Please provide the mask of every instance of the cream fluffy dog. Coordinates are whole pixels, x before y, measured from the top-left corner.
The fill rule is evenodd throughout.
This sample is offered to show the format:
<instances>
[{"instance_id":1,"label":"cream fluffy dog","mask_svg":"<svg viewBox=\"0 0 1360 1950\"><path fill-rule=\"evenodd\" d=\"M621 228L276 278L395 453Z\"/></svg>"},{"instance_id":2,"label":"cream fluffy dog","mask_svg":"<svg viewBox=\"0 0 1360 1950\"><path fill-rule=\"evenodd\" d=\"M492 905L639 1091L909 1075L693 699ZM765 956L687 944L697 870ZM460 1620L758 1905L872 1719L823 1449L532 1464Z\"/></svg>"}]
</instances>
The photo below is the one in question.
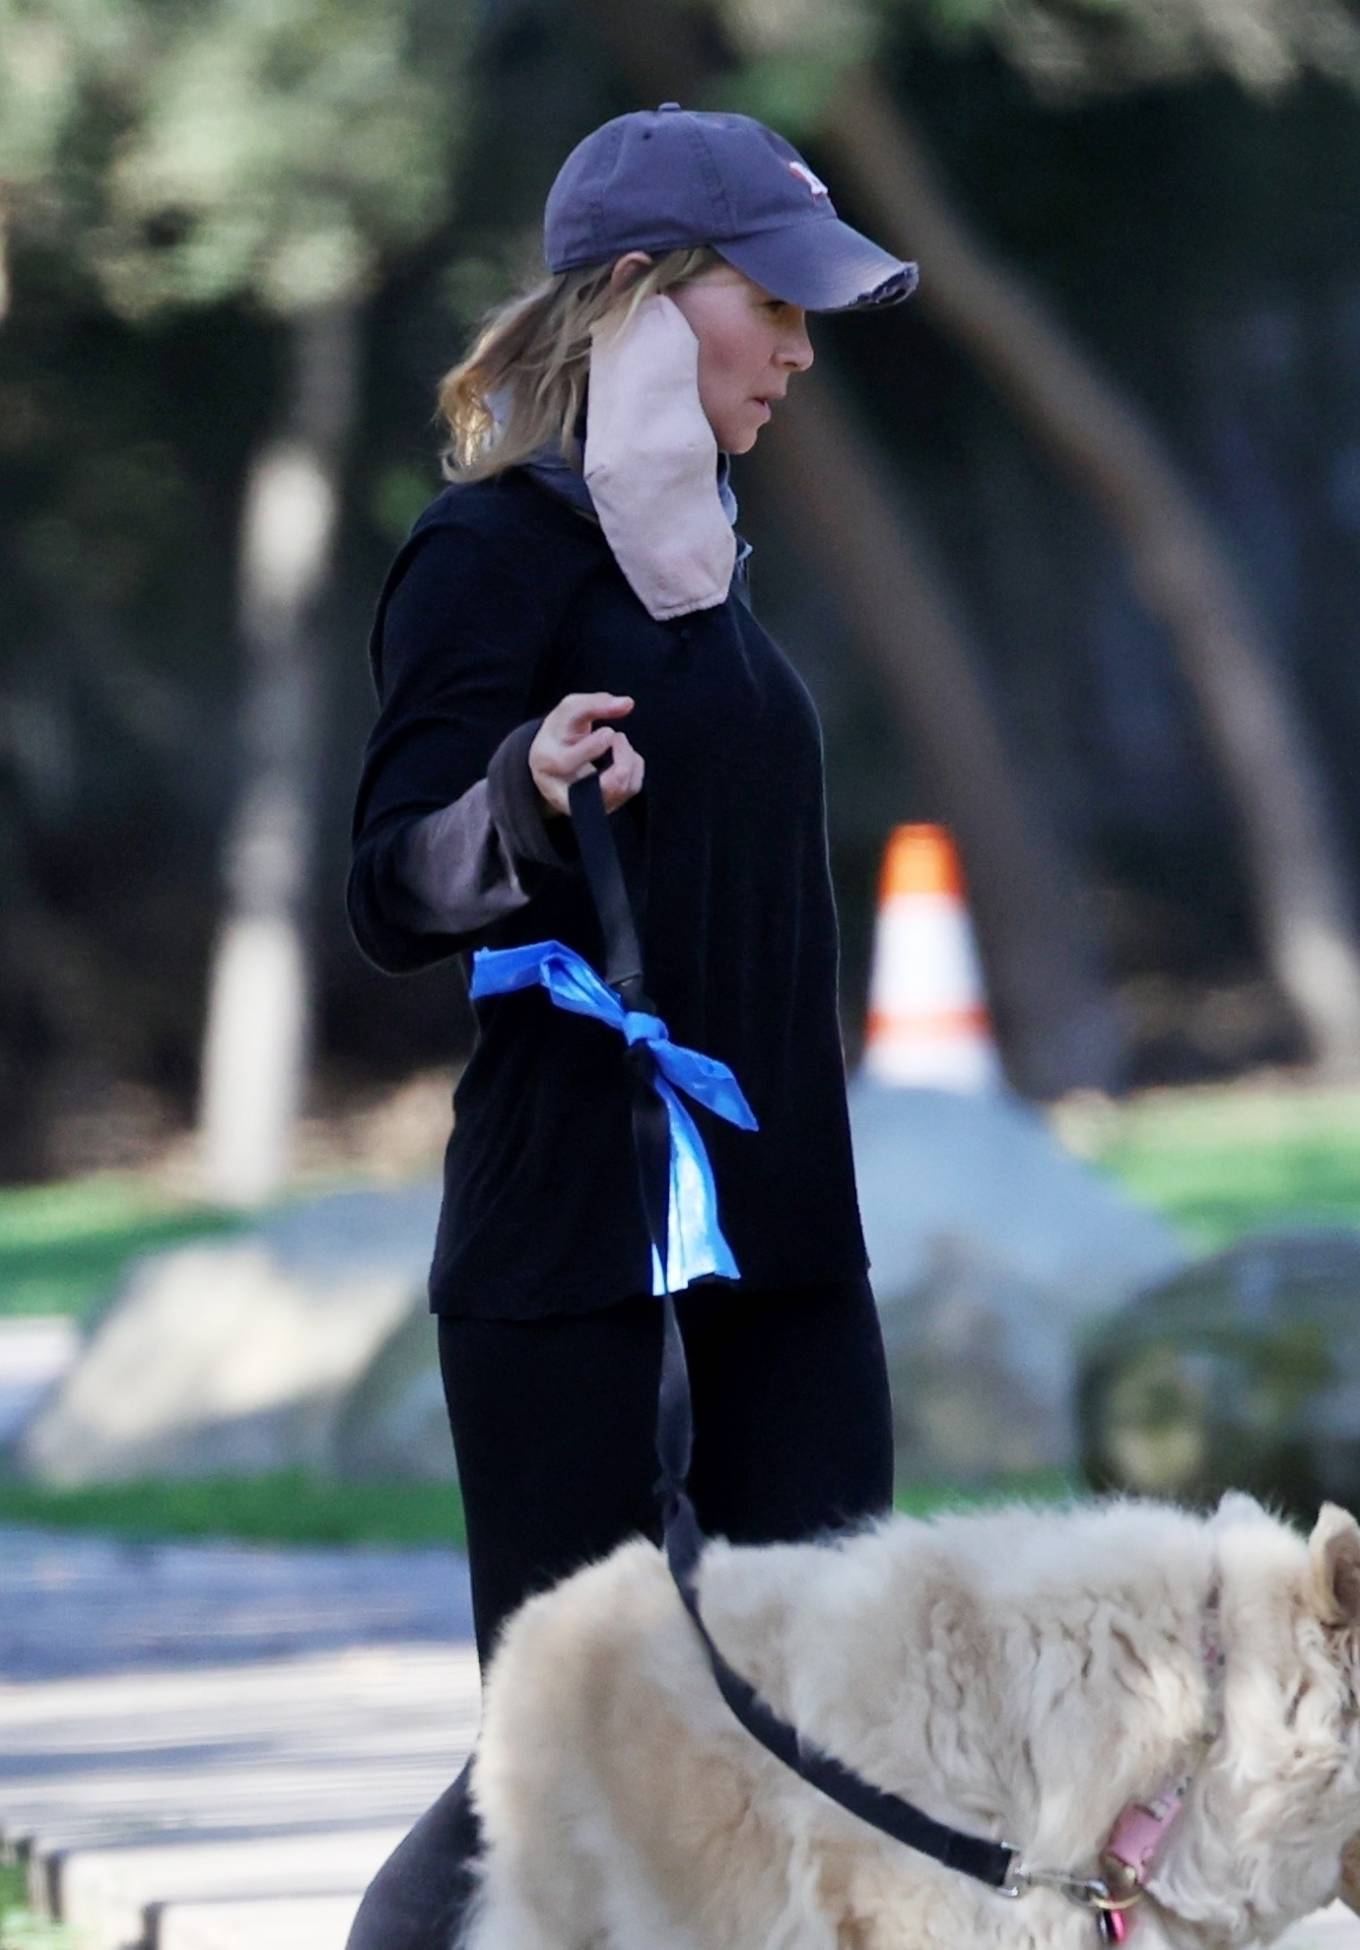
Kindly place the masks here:
<instances>
[{"instance_id":1,"label":"cream fluffy dog","mask_svg":"<svg viewBox=\"0 0 1360 1950\"><path fill-rule=\"evenodd\" d=\"M1229 1496L1211 1518L1135 1501L947 1515L926 1523L897 1517L831 1541L765 1548L708 1547L699 1581L703 1615L719 1647L782 1717L858 1773L954 1827L1019 1846L1026 1865L1092 1876L1121 1811L1189 1773L1189 1788L1127 1931L1130 1950L1215 1950L1266 1942L1337 1893L1343 1848L1360 1827L1360 1530L1351 1516L1328 1505L1308 1541L1245 1497ZM530 1601L511 1619L490 1670L474 1788L488 1843L467 1950L1042 1950L1099 1950L1097 1917L1047 1886L1013 1901L874 1832L797 1779L739 1728L721 1699L659 1552L638 1540Z\"/></svg>"}]
</instances>

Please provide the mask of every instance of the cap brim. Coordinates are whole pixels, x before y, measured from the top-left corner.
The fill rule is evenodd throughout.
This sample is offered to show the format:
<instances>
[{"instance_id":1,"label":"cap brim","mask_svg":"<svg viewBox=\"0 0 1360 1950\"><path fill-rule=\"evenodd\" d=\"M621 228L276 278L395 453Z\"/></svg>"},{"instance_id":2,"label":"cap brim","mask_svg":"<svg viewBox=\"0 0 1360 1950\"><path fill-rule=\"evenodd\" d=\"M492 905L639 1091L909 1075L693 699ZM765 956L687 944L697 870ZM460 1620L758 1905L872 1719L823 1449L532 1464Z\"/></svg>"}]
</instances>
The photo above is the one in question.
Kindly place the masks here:
<instances>
[{"instance_id":1,"label":"cap brim","mask_svg":"<svg viewBox=\"0 0 1360 1950\"><path fill-rule=\"evenodd\" d=\"M733 240L714 241L715 251L775 296L812 312L839 311L895 304L910 296L918 283L918 265L897 259L838 218L829 216Z\"/></svg>"}]
</instances>

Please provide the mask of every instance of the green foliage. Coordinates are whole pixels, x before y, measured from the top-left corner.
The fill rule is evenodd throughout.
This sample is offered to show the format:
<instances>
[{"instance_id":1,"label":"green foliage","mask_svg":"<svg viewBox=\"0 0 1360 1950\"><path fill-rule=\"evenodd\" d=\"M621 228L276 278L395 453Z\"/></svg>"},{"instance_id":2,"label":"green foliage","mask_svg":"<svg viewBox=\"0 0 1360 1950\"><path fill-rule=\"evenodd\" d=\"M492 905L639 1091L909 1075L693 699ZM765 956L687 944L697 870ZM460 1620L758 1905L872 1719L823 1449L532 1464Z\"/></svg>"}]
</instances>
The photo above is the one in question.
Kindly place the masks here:
<instances>
[{"instance_id":1,"label":"green foliage","mask_svg":"<svg viewBox=\"0 0 1360 1950\"><path fill-rule=\"evenodd\" d=\"M704 97L704 106L748 113L785 133L793 141L809 139L843 70L872 57L880 30L870 0L779 0L728 0L724 10L725 24L740 63L716 78Z\"/></svg>"},{"instance_id":2,"label":"green foliage","mask_svg":"<svg viewBox=\"0 0 1360 1950\"><path fill-rule=\"evenodd\" d=\"M28 1909L23 1865L0 1863L0 1950L76 1950L73 1933L64 1927L41 1919Z\"/></svg>"},{"instance_id":3,"label":"green foliage","mask_svg":"<svg viewBox=\"0 0 1360 1950\"><path fill-rule=\"evenodd\" d=\"M153 69L135 140L118 159L110 184L112 224L97 246L105 284L118 309L133 314L176 299L209 301L250 289L267 307L284 313L367 289L382 251L417 239L443 213L449 129L458 113L456 70L418 31L419 13L360 0L233 0L180 16ZM461 54L459 17L447 18L448 53Z\"/></svg>"},{"instance_id":4,"label":"green foliage","mask_svg":"<svg viewBox=\"0 0 1360 1950\"><path fill-rule=\"evenodd\" d=\"M402 542L417 517L430 500L432 489L431 468L398 461L376 470L370 486L369 505L370 519L383 534L390 538L394 548Z\"/></svg>"},{"instance_id":5,"label":"green foliage","mask_svg":"<svg viewBox=\"0 0 1360 1950\"><path fill-rule=\"evenodd\" d=\"M870 54L881 41L932 43L952 53L986 42L998 47L1044 97L1069 99L1222 72L1253 92L1274 93L1309 72L1324 74L1353 88L1360 87L1360 22L1345 0L1310 0L1300 7L1275 0L1181 0L1173 7L1156 0L826 0L720 0L720 15L741 64L725 81L726 100L789 130L810 131L819 104L843 67Z\"/></svg>"},{"instance_id":6,"label":"green foliage","mask_svg":"<svg viewBox=\"0 0 1360 1950\"><path fill-rule=\"evenodd\" d=\"M881 17L898 31L923 32L949 46L986 36L1002 49L1042 96L1063 99L1224 73L1252 92L1273 93L1314 71L1353 87L1360 86L1360 24L1346 0L1309 0L1303 6L1277 0L1180 0L1168 7L1159 0L877 0Z\"/></svg>"},{"instance_id":7,"label":"green foliage","mask_svg":"<svg viewBox=\"0 0 1360 1950\"><path fill-rule=\"evenodd\" d=\"M139 1539L184 1538L230 1538L290 1545L437 1545L465 1549L466 1535L460 1496L454 1484L389 1482L340 1482L293 1470L246 1478L209 1478L183 1481L145 1480L76 1489L53 1489L0 1478L0 1521L69 1530L111 1532Z\"/></svg>"},{"instance_id":8,"label":"green foliage","mask_svg":"<svg viewBox=\"0 0 1360 1950\"><path fill-rule=\"evenodd\" d=\"M1311 0L1308 7L1290 8L1272 0L1240 0L1226 9L1216 0L1186 0L1172 9L1150 0L715 0L735 61L704 90L703 106L750 113L800 142L813 143L828 100L849 69L892 58L894 49L932 47L954 57L987 44L1000 50L1043 99L1065 102L1224 72L1253 93L1274 94L1309 72L1319 72L1360 90L1360 24L1342 0Z\"/></svg>"},{"instance_id":9,"label":"green foliage","mask_svg":"<svg viewBox=\"0 0 1360 1950\"><path fill-rule=\"evenodd\" d=\"M705 108L747 114L777 129L796 145L810 140L843 67L849 66L851 60L800 51L757 58L730 72L706 91L702 103Z\"/></svg>"},{"instance_id":10,"label":"green foliage","mask_svg":"<svg viewBox=\"0 0 1360 1950\"><path fill-rule=\"evenodd\" d=\"M0 0L0 184L13 202L18 191L38 196L50 210L70 186L58 184L55 171L74 172L81 160L74 134L84 109L89 109L88 135L96 121L115 117L120 77L130 74L136 62L136 25L132 10L117 0Z\"/></svg>"},{"instance_id":11,"label":"green foliage","mask_svg":"<svg viewBox=\"0 0 1360 1950\"><path fill-rule=\"evenodd\" d=\"M473 30L468 7L384 6L377 0L218 0L190 7L163 0L0 0L0 127L13 106L19 110L0 146L0 178L30 194L17 197L20 220L36 220L45 206L38 185L46 170L59 174L65 225L115 311L136 320L170 307L244 297L279 315L364 294L376 285L384 258L426 237L447 213Z\"/></svg>"},{"instance_id":12,"label":"green foliage","mask_svg":"<svg viewBox=\"0 0 1360 1950\"><path fill-rule=\"evenodd\" d=\"M934 0L929 10L933 24L942 36L963 40L993 24L998 11L998 0Z\"/></svg>"}]
</instances>

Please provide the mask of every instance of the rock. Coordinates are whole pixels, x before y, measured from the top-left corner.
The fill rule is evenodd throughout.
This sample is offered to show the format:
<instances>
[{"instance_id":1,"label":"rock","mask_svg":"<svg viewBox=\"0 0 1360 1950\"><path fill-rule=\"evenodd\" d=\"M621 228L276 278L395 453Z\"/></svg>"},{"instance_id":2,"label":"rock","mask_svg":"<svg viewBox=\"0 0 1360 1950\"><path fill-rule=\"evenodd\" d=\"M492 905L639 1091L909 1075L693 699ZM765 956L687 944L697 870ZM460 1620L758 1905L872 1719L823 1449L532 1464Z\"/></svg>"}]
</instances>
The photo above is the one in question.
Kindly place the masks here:
<instances>
[{"instance_id":1,"label":"rock","mask_svg":"<svg viewBox=\"0 0 1360 1950\"><path fill-rule=\"evenodd\" d=\"M132 1264L65 1379L22 1431L13 1454L19 1472L55 1484L72 1485L149 1476L252 1474L283 1468L335 1469L337 1417L352 1387L407 1315L427 1312L425 1283L439 1205L437 1185L340 1193L288 1207L249 1234L208 1240L145 1256Z\"/></svg>"},{"instance_id":2,"label":"rock","mask_svg":"<svg viewBox=\"0 0 1360 1950\"><path fill-rule=\"evenodd\" d=\"M439 1206L437 1184L399 1190L338 1193L291 1207L248 1233L202 1241L138 1260L99 1317L73 1369L20 1435L17 1466L47 1482L73 1484L155 1475L245 1474L297 1466L324 1473L449 1479L453 1463L424 1288ZM861 1199L894 1380L901 1471L955 1481L1071 1465L1077 1452L1071 1410L1076 1336L1128 1294L1183 1262L1168 1229L1060 1149L1041 1117L1009 1097L886 1087L856 1080L851 1105Z\"/></svg>"},{"instance_id":3,"label":"rock","mask_svg":"<svg viewBox=\"0 0 1360 1950\"><path fill-rule=\"evenodd\" d=\"M1076 1370L1062 1304L1052 1294L1025 1282L964 1239L942 1239L934 1246L924 1279L881 1311L893 1396L895 1465L898 1481L971 1484L1071 1467L1076 1451L1072 1398Z\"/></svg>"},{"instance_id":4,"label":"rock","mask_svg":"<svg viewBox=\"0 0 1360 1950\"><path fill-rule=\"evenodd\" d=\"M0 1450L15 1437L36 1411L41 1401L55 1389L76 1358L80 1344L78 1324L65 1315L0 1318Z\"/></svg>"},{"instance_id":5,"label":"rock","mask_svg":"<svg viewBox=\"0 0 1360 1950\"><path fill-rule=\"evenodd\" d=\"M971 1095L883 1086L857 1076L849 1093L860 1200L880 1299L912 1288L926 1275L936 1241L963 1239L1032 1285L1062 1297L1073 1322L1088 1320L1125 1299L1132 1290L1185 1264L1185 1251L1160 1216L1136 1204L1115 1184L1064 1150L1040 1114L1008 1094Z\"/></svg>"},{"instance_id":6,"label":"rock","mask_svg":"<svg viewBox=\"0 0 1360 1950\"><path fill-rule=\"evenodd\" d=\"M1324 1499L1360 1510L1360 1230L1319 1228L1254 1235L1144 1291L1103 1327L1084 1359L1078 1406L1082 1468L1093 1485L1194 1501L1215 1501L1228 1487L1245 1490L1311 1523Z\"/></svg>"},{"instance_id":7,"label":"rock","mask_svg":"<svg viewBox=\"0 0 1360 1950\"><path fill-rule=\"evenodd\" d=\"M850 1105L860 1200L892 1378L899 1479L972 1482L1024 1471L1074 1468L1078 1450L1073 1403L1080 1337L1131 1292L1183 1265L1185 1253L1165 1223L1063 1150L1040 1115L1006 1093L966 1094L887 1086L857 1076L850 1088Z\"/></svg>"},{"instance_id":8,"label":"rock","mask_svg":"<svg viewBox=\"0 0 1360 1950\"><path fill-rule=\"evenodd\" d=\"M452 1482L457 1475L438 1362L436 1323L424 1305L399 1321L362 1375L356 1380L338 1416L335 1429L335 1467L342 1476L363 1479L395 1479Z\"/></svg>"}]
</instances>

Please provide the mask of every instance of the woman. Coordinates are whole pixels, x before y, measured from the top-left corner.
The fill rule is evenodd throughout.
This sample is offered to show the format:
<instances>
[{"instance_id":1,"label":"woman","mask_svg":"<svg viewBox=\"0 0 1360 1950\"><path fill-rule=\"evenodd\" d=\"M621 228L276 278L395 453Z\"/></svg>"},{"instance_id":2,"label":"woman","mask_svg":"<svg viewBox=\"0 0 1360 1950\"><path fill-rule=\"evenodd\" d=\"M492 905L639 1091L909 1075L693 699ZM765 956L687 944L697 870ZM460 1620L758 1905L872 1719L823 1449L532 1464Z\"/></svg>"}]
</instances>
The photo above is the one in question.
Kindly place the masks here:
<instances>
[{"instance_id":1,"label":"woman","mask_svg":"<svg viewBox=\"0 0 1360 1950\"><path fill-rule=\"evenodd\" d=\"M695 1396L694 1502L703 1528L746 1542L796 1538L882 1510L892 1492L888 1391L853 1183L836 1004L836 924L827 864L819 726L807 691L750 611L727 457L749 451L787 387L813 363L804 313L892 302L914 288L915 273L837 219L824 185L780 136L742 115L693 113L671 103L609 121L572 151L545 210L546 282L496 312L441 392L452 435L448 487L414 525L380 598L370 651L381 708L358 786L348 910L359 946L380 968L399 973L472 948L558 939L601 965L600 933L565 816L568 784L596 764L642 937L646 985L673 1038L731 1064L760 1124L740 1132L700 1113L740 1283L695 1280L678 1301ZM485 1663L500 1624L523 1598L639 1530L655 1533L653 1433L661 1331L631 1141L627 1074L616 1036L532 990L478 1004L478 1044L459 1084L429 1290L465 1508L478 1650ZM399 1848L367 1892L350 1950L421 1950L450 1941L476 1836L464 1772Z\"/></svg>"}]
</instances>

